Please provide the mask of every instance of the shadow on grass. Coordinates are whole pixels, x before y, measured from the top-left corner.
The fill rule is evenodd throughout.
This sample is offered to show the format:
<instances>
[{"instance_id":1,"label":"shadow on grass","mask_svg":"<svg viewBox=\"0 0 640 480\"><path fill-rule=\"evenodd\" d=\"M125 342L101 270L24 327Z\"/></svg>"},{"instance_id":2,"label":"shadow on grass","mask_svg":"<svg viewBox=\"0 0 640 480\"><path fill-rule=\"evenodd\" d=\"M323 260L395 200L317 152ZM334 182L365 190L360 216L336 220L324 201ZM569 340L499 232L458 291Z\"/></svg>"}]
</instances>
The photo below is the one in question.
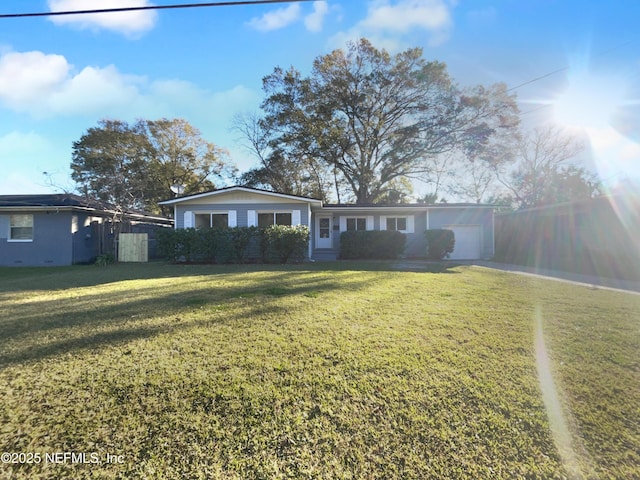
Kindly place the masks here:
<instances>
[{"instance_id":1,"label":"shadow on grass","mask_svg":"<svg viewBox=\"0 0 640 480\"><path fill-rule=\"evenodd\" d=\"M41 360L48 357L84 350L98 349L137 339L168 333L180 328L191 328L199 322L183 323L181 318L195 311L210 312L210 319L205 321L226 322L246 321L256 316L270 314L286 314L286 308L279 306L275 300L284 296L293 295L314 299L325 292L360 289L366 287L373 280L359 271L347 269L339 276L309 274L309 270L292 268L271 268L266 272L255 267L246 271L261 271L262 276L242 278L240 267L235 267L228 283L217 282L209 276L201 279L196 274L207 270L189 268L188 283L174 287L170 282L159 286L149 285L110 294L108 287L95 292L88 291L62 298L58 296L20 299L5 303L0 309L3 318L0 322L3 338L0 348L0 369L18 363ZM223 276L225 268L216 270Z\"/></svg>"},{"instance_id":2,"label":"shadow on grass","mask_svg":"<svg viewBox=\"0 0 640 480\"><path fill-rule=\"evenodd\" d=\"M465 263L446 261L441 262L409 259L380 261L370 260L341 260L329 262L309 262L283 265L273 264L231 264L227 265L217 264L171 264L162 262L118 264L101 267L90 265L77 265L65 267L0 267L0 295L4 292L29 291L37 290L54 291L73 288L97 286L120 281L168 278L181 278L187 276L245 273L269 271L278 272L315 271L409 271L431 273L457 273L452 269Z\"/></svg>"},{"instance_id":3,"label":"shadow on grass","mask_svg":"<svg viewBox=\"0 0 640 480\"><path fill-rule=\"evenodd\" d=\"M190 329L213 324L227 324L246 320L252 316L279 313L284 310L275 306L259 305L224 317L204 319L195 321L182 322L178 311L173 323L166 322L158 325L137 325L119 324L116 329L98 333L83 332L83 334L75 337L52 341L44 344L36 345L26 345L13 351L0 354L0 370L15 364L27 363L67 354L78 353L84 351L98 351L104 348L122 345L134 340L149 338L164 334L168 334L181 329Z\"/></svg>"}]
</instances>

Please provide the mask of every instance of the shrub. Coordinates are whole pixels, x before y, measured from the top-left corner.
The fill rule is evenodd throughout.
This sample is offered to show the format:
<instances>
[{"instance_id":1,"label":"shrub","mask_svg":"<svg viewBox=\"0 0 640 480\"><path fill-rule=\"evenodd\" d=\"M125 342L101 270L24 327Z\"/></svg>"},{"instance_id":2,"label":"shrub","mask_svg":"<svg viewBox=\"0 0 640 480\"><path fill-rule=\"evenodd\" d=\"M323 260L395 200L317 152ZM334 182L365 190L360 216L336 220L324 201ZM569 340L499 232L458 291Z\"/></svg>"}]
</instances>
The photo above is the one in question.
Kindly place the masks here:
<instances>
[{"instance_id":1,"label":"shrub","mask_svg":"<svg viewBox=\"0 0 640 480\"><path fill-rule=\"evenodd\" d=\"M405 235L397 231L386 230L384 231L349 231L341 233L340 242L340 259L394 259L399 257L404 251L406 243L406 239Z\"/></svg>"},{"instance_id":2,"label":"shrub","mask_svg":"<svg viewBox=\"0 0 640 480\"><path fill-rule=\"evenodd\" d=\"M261 230L262 260L266 263L286 263L290 261L297 262L303 261L306 256L309 243L309 228L301 225L297 226L272 225Z\"/></svg>"},{"instance_id":3,"label":"shrub","mask_svg":"<svg viewBox=\"0 0 640 480\"><path fill-rule=\"evenodd\" d=\"M245 263L251 260L255 261L276 262L285 263L289 261L301 261L305 258L309 240L309 229L305 226L281 226L277 225L262 229L257 227L246 227L166 230L158 232L158 250L161 256L172 262L203 263Z\"/></svg>"},{"instance_id":4,"label":"shrub","mask_svg":"<svg viewBox=\"0 0 640 480\"><path fill-rule=\"evenodd\" d=\"M441 260L448 257L453 252L455 245L455 237L453 231L444 229L433 229L425 231L425 235L427 246L427 258L434 260Z\"/></svg>"},{"instance_id":5,"label":"shrub","mask_svg":"<svg viewBox=\"0 0 640 480\"><path fill-rule=\"evenodd\" d=\"M113 254L109 253L103 253L105 254L98 255L95 260L95 265L99 266L103 266L103 267L114 263L115 262L115 258Z\"/></svg>"}]
</instances>

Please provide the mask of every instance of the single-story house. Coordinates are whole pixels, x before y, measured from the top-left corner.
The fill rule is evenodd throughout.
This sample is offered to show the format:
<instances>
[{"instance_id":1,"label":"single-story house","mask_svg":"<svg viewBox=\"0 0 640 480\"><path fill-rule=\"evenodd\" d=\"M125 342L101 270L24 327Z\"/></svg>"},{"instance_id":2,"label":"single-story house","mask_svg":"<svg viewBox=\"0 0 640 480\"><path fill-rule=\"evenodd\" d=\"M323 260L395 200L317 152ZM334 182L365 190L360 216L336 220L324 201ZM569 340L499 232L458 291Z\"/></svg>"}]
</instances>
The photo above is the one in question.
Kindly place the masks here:
<instances>
[{"instance_id":1,"label":"single-story house","mask_svg":"<svg viewBox=\"0 0 640 480\"><path fill-rule=\"evenodd\" d=\"M460 203L454 204L352 205L340 204L324 204L321 200L239 186L234 186L213 191L171 199L159 204L174 207L175 229L223 226L235 227L264 226L275 224L308 226L311 236L308 256L315 260L329 260L337 258L340 248L340 233L350 230L398 230L407 236L405 256L410 257L424 257L426 253L425 229L449 229L455 232L455 248L450 259L485 259L494 256L494 231L493 222L494 208L490 205Z\"/></svg>"},{"instance_id":2,"label":"single-story house","mask_svg":"<svg viewBox=\"0 0 640 480\"><path fill-rule=\"evenodd\" d=\"M170 227L174 221L169 219L137 212L119 212L112 206L106 203L71 194L43 194L39 195L0 195L0 266L44 266L67 265L93 262L97 255L114 252L115 232L148 233L159 227Z\"/></svg>"}]
</instances>

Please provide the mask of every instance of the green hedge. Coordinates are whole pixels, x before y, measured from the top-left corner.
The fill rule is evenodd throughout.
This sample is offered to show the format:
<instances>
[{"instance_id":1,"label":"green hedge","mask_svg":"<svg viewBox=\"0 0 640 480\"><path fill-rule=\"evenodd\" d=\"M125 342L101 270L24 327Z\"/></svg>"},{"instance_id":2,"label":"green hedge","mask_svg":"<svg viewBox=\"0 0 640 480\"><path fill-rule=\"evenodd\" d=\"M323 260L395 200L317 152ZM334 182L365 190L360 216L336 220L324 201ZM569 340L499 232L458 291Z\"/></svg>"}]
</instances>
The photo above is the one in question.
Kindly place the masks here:
<instances>
[{"instance_id":1,"label":"green hedge","mask_svg":"<svg viewBox=\"0 0 640 480\"><path fill-rule=\"evenodd\" d=\"M401 232L388 230L384 231L359 231L349 231L341 233L340 242L340 259L396 259L404 252L406 241L405 235Z\"/></svg>"},{"instance_id":2,"label":"green hedge","mask_svg":"<svg viewBox=\"0 0 640 480\"><path fill-rule=\"evenodd\" d=\"M265 228L249 227L164 230L158 232L158 251L163 258L176 263L240 263L255 262L276 263L297 262L305 260L309 243L309 229L305 226L286 226L276 225Z\"/></svg>"},{"instance_id":3,"label":"green hedge","mask_svg":"<svg viewBox=\"0 0 640 480\"><path fill-rule=\"evenodd\" d=\"M304 260L308 252L308 249L310 236L308 227L304 226L292 226L274 225L260 230L261 234L262 261L266 263L277 263L300 262Z\"/></svg>"},{"instance_id":4,"label":"green hedge","mask_svg":"<svg viewBox=\"0 0 640 480\"><path fill-rule=\"evenodd\" d=\"M425 231L425 235L427 246L427 258L434 260L441 260L448 257L453 252L455 245L455 237L453 231L444 229L433 229Z\"/></svg>"}]
</instances>

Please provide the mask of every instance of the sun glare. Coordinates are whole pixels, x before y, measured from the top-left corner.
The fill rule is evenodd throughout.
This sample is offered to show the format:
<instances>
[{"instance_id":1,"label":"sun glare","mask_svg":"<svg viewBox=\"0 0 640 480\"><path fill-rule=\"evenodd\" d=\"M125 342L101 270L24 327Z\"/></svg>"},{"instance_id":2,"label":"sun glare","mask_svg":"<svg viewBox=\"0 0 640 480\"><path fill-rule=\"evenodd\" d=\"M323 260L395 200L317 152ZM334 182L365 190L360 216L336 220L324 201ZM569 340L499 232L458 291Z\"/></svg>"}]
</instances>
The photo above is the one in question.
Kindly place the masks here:
<instances>
[{"instance_id":1,"label":"sun glare","mask_svg":"<svg viewBox=\"0 0 640 480\"><path fill-rule=\"evenodd\" d=\"M582 71L569 74L567 88L557 96L553 103L554 115L557 122L568 127L581 128L604 128L610 126L615 115L624 104L626 89L622 81L613 77L598 76Z\"/></svg>"}]
</instances>

